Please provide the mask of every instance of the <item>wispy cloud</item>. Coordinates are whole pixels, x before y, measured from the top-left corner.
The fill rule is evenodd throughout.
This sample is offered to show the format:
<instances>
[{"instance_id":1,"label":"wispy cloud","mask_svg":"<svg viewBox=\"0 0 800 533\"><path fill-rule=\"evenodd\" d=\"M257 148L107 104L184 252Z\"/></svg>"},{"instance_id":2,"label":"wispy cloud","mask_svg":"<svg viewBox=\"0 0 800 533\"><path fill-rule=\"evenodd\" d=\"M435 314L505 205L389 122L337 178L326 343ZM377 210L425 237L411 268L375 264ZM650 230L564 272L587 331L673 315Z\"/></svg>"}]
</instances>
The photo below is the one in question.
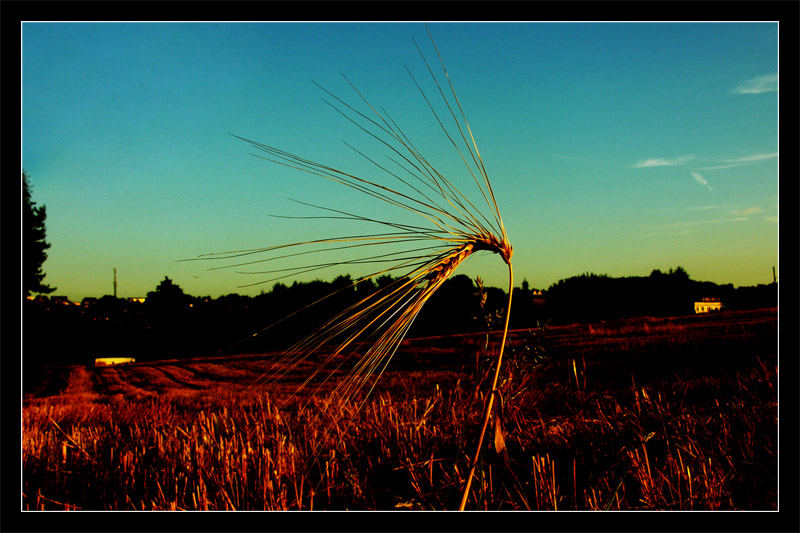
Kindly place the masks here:
<instances>
[{"instance_id":1,"label":"wispy cloud","mask_svg":"<svg viewBox=\"0 0 800 533\"><path fill-rule=\"evenodd\" d=\"M740 216L748 216L764 212L764 209L760 207L754 206L755 207L750 207L739 210L735 210L731 212L733 215Z\"/></svg>"},{"instance_id":2,"label":"wispy cloud","mask_svg":"<svg viewBox=\"0 0 800 533\"><path fill-rule=\"evenodd\" d=\"M779 153L775 152L774 153L764 154L756 154L748 156L744 156L739 158L723 160L721 161L728 163L745 163L754 162L777 157Z\"/></svg>"},{"instance_id":3,"label":"wispy cloud","mask_svg":"<svg viewBox=\"0 0 800 533\"><path fill-rule=\"evenodd\" d=\"M777 73L753 77L745 81L731 91L735 94L759 94L767 92L776 92L778 89L778 77Z\"/></svg>"},{"instance_id":4,"label":"wispy cloud","mask_svg":"<svg viewBox=\"0 0 800 533\"><path fill-rule=\"evenodd\" d=\"M692 206L684 208L684 209L689 210L713 210L726 209L730 207L731 206L723 206L710 205L706 206Z\"/></svg>"},{"instance_id":5,"label":"wispy cloud","mask_svg":"<svg viewBox=\"0 0 800 533\"><path fill-rule=\"evenodd\" d=\"M694 179L700 184L708 188L709 191L713 191L712 187L710 186L703 176L696 172L692 171L691 174Z\"/></svg>"},{"instance_id":6,"label":"wispy cloud","mask_svg":"<svg viewBox=\"0 0 800 533\"><path fill-rule=\"evenodd\" d=\"M644 237L655 236L671 235L671 236L687 234L696 231L699 226L710 224L720 224L747 221L748 217L732 217L730 218L723 218L694 221L682 221L664 225L654 228L653 231L643 234Z\"/></svg>"},{"instance_id":7,"label":"wispy cloud","mask_svg":"<svg viewBox=\"0 0 800 533\"><path fill-rule=\"evenodd\" d=\"M567 160L581 161L586 162L595 162L599 163L614 164L609 161L586 158L557 154L553 154L553 158L554 157Z\"/></svg>"},{"instance_id":8,"label":"wispy cloud","mask_svg":"<svg viewBox=\"0 0 800 533\"><path fill-rule=\"evenodd\" d=\"M673 236L684 235L692 233L696 230L692 229L684 229L682 230L659 230L648 232L641 235L644 237L650 237Z\"/></svg>"},{"instance_id":9,"label":"wispy cloud","mask_svg":"<svg viewBox=\"0 0 800 533\"><path fill-rule=\"evenodd\" d=\"M693 159L694 155L686 155L671 159L655 158L642 160L632 165L632 168L643 168L667 166L674 166L681 165Z\"/></svg>"},{"instance_id":10,"label":"wispy cloud","mask_svg":"<svg viewBox=\"0 0 800 533\"><path fill-rule=\"evenodd\" d=\"M724 164L701 167L697 167L696 170L714 170L730 168L751 164L770 159L775 158L779 155L776 151L775 153L763 154L757 154L731 159L723 159L719 161Z\"/></svg>"},{"instance_id":11,"label":"wispy cloud","mask_svg":"<svg viewBox=\"0 0 800 533\"><path fill-rule=\"evenodd\" d=\"M662 226L660 228L686 228L700 226L708 224L713 224L728 223L745 221L749 218L741 216L734 216L736 217L721 218L692 221L684 221L676 222Z\"/></svg>"},{"instance_id":12,"label":"wispy cloud","mask_svg":"<svg viewBox=\"0 0 800 533\"><path fill-rule=\"evenodd\" d=\"M754 220L756 216L762 217L765 221L773 223L777 222L777 216L771 216L772 209L768 207L735 205L729 204L725 205L701 205L656 209L652 211L682 211L688 213L683 216L684 220L679 220L652 227L640 235L644 237L669 236L673 237L694 233L710 225L729 224ZM708 186L697 172L691 172L693 177L704 186ZM701 219L694 219L697 215ZM692 212L698 215L688 214Z\"/></svg>"},{"instance_id":13,"label":"wispy cloud","mask_svg":"<svg viewBox=\"0 0 800 533\"><path fill-rule=\"evenodd\" d=\"M738 164L729 164L709 166L701 167L697 167L696 170L716 170L737 167L745 165L743 164L745 163L740 163Z\"/></svg>"},{"instance_id":14,"label":"wispy cloud","mask_svg":"<svg viewBox=\"0 0 800 533\"><path fill-rule=\"evenodd\" d=\"M706 221L691 222L690 224L702 224L712 222L737 221L744 220L753 215L765 213L774 210L771 208L766 208L758 206L746 206L729 204L727 205L704 205L658 208L649 210L653 212L673 212L677 211L692 212L700 212L725 211L729 218L717 218ZM679 224L688 224L682 222Z\"/></svg>"},{"instance_id":15,"label":"wispy cloud","mask_svg":"<svg viewBox=\"0 0 800 533\"><path fill-rule=\"evenodd\" d=\"M730 209L736 206L726 205L704 205L702 206L693 206L671 207L658 208L650 210L654 212L673 211L698 211L717 210L721 210Z\"/></svg>"}]
</instances>

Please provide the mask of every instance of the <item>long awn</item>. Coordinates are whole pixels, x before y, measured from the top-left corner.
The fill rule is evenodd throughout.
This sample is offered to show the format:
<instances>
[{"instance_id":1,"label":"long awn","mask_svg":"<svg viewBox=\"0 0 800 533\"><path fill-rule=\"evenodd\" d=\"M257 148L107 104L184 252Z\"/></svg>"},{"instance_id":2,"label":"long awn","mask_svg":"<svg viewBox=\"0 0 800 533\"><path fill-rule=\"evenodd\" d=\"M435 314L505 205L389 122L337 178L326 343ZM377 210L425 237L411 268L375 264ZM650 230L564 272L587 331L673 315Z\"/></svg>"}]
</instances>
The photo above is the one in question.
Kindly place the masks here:
<instances>
[{"instance_id":1,"label":"long awn","mask_svg":"<svg viewBox=\"0 0 800 533\"><path fill-rule=\"evenodd\" d=\"M459 509L464 510L491 413L508 329L513 288L512 250L486 169L469 125L433 37L428 33L447 85L443 86L416 41L415 45L445 111L441 115L410 69L406 69L451 148L457 153L480 195L480 201L472 201L424 157L409 137L383 108L376 110L349 79L345 78L365 108L364 112L320 86L328 98L324 101L363 132L390 150L386 162L382 164L353 147L347 146L377 169L377 176L366 179L253 140L241 138L256 150L257 157L329 180L417 217L418 222L413 224L364 216L340 209L301 203L326 214L296 218L348 220L383 229L359 235L345 235L254 249L208 254L197 259L237 260L218 268L247 267L276 260L345 251L353 254L366 249L367 254L342 261L324 261L293 267L245 271L249 274L273 275L245 286L261 284L341 265L380 264L377 271L354 280L346 290L388 274L400 273L399 277L340 312L287 350L259 380L273 382L314 358L315 368L299 389L314 383L319 392L333 373L346 365L353 365L328 396L325 406L319 413L320 419L337 420L359 391L367 390L358 408L366 400L425 303L466 259L480 250L499 254L508 267L509 286L505 323L490 394L485 407L483 422ZM314 379L327 371L325 379ZM316 305L333 294L311 304ZM485 204L482 211L475 204Z\"/></svg>"}]
</instances>

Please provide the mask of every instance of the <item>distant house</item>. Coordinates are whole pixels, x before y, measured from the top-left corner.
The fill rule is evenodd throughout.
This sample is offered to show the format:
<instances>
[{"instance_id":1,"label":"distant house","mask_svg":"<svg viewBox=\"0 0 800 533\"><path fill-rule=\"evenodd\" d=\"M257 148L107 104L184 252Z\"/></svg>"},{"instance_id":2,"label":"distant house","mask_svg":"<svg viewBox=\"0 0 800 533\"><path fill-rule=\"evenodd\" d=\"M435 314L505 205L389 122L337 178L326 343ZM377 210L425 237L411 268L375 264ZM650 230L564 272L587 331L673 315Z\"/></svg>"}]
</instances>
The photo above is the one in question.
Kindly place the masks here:
<instances>
[{"instance_id":1,"label":"distant house","mask_svg":"<svg viewBox=\"0 0 800 533\"><path fill-rule=\"evenodd\" d=\"M101 357L99 358L95 358L95 366L108 366L135 363L135 357Z\"/></svg>"},{"instance_id":2,"label":"distant house","mask_svg":"<svg viewBox=\"0 0 800 533\"><path fill-rule=\"evenodd\" d=\"M699 301L695 301L694 306L694 310L696 314L720 311L722 308L722 304L718 298L712 297L704 297Z\"/></svg>"},{"instance_id":3,"label":"distant house","mask_svg":"<svg viewBox=\"0 0 800 533\"><path fill-rule=\"evenodd\" d=\"M543 305L547 302L544 296L542 291L534 289L531 291L533 299L533 303L536 305Z\"/></svg>"},{"instance_id":4,"label":"distant house","mask_svg":"<svg viewBox=\"0 0 800 533\"><path fill-rule=\"evenodd\" d=\"M144 303L146 299L143 297L131 297L127 299L128 302L133 303Z\"/></svg>"}]
</instances>

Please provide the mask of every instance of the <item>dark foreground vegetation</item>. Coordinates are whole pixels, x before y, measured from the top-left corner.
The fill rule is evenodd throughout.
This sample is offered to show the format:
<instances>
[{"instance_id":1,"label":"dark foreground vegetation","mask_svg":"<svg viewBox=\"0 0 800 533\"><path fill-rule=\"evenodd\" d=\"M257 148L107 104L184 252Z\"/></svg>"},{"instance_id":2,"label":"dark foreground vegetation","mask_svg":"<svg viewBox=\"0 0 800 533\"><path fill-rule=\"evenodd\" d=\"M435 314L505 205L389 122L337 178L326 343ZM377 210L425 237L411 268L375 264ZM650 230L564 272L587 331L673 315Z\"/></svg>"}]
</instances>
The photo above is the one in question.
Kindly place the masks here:
<instances>
[{"instance_id":1,"label":"dark foreground vegetation","mask_svg":"<svg viewBox=\"0 0 800 533\"><path fill-rule=\"evenodd\" d=\"M252 385L271 359L269 354L180 359L103 368L79 365L52 367L25 396L23 415L23 509L455 509L458 505L480 424L497 335L469 334L406 341L366 403L352 402L338 418L316 419L323 398L290 397L300 375L272 387ZM501 393L467 509L777 509L777 319L775 308L700 316L630 319L513 331L501 379Z\"/></svg>"}]
</instances>

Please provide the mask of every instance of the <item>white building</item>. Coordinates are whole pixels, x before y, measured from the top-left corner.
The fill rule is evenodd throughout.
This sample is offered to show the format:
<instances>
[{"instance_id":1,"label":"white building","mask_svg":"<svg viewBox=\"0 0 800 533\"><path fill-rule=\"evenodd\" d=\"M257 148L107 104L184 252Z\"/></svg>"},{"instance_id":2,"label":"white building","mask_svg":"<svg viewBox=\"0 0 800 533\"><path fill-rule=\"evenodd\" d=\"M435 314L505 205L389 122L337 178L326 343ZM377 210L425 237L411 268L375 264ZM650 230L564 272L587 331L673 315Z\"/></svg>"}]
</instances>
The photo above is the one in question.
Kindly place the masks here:
<instances>
[{"instance_id":1,"label":"white building","mask_svg":"<svg viewBox=\"0 0 800 533\"><path fill-rule=\"evenodd\" d=\"M131 357L103 357L95 359L95 366L109 366L123 364L129 364L135 362L135 358Z\"/></svg>"},{"instance_id":2,"label":"white building","mask_svg":"<svg viewBox=\"0 0 800 533\"><path fill-rule=\"evenodd\" d=\"M718 298L709 297L705 297L700 301L696 301L694 304L694 310L696 314L720 311L722 308L722 304Z\"/></svg>"}]
</instances>

